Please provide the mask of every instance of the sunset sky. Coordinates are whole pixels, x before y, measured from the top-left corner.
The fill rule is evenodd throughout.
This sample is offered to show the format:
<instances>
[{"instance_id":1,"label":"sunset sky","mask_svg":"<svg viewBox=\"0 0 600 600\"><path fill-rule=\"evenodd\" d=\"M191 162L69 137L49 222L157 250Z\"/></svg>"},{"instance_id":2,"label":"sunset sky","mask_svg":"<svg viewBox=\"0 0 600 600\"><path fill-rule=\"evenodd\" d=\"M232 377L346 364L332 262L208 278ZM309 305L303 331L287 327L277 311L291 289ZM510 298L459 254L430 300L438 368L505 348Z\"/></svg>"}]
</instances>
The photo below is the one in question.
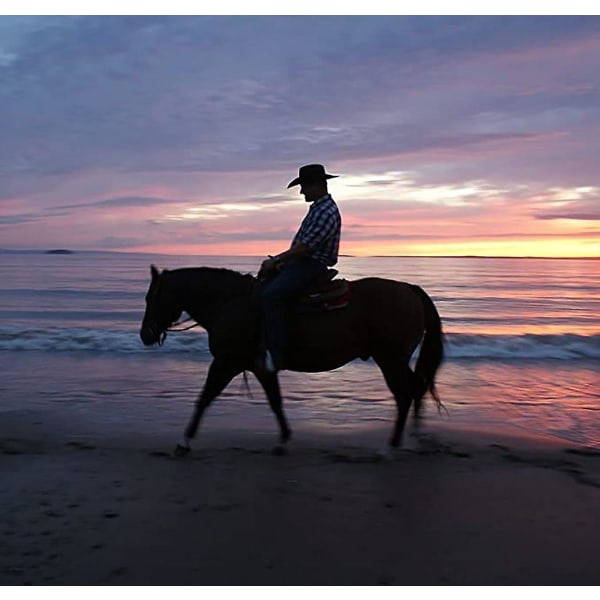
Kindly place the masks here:
<instances>
[{"instance_id":1,"label":"sunset sky","mask_svg":"<svg viewBox=\"0 0 600 600\"><path fill-rule=\"evenodd\" d=\"M338 177L329 187L340 208L344 224L341 253L356 255L409 254L442 255L600 256L600 17L323 17L292 16L272 17L6 17L0 17L0 248L150 251L184 254L270 254L285 250L307 208L297 189L285 189L303 163L321 162Z\"/></svg>"}]
</instances>

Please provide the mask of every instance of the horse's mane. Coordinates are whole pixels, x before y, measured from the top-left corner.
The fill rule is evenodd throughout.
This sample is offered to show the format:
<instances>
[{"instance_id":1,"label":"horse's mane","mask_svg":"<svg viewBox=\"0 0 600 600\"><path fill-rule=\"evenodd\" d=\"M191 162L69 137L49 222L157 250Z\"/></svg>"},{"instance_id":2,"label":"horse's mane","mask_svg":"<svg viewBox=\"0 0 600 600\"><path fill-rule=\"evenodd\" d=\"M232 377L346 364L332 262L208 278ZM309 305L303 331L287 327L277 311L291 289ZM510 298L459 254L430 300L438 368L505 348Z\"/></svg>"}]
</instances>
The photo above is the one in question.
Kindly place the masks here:
<instances>
[{"instance_id":1,"label":"horse's mane","mask_svg":"<svg viewBox=\"0 0 600 600\"><path fill-rule=\"evenodd\" d=\"M242 282L249 285L255 282L256 278L252 275L247 273L243 273L227 268L203 267L189 267L170 270L166 272L177 277L188 277L193 280L210 279L211 285L217 285L222 289L232 288L232 290L239 287Z\"/></svg>"}]
</instances>

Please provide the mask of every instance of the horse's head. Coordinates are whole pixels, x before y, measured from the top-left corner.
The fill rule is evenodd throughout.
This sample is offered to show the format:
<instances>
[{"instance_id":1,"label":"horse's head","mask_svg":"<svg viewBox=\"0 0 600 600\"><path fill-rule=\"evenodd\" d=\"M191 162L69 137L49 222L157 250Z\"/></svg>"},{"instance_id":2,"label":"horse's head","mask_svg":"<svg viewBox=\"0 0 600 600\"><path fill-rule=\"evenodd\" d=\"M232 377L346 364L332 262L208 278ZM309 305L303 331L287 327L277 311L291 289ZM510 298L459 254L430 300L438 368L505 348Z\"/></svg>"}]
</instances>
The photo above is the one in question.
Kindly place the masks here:
<instances>
[{"instance_id":1,"label":"horse's head","mask_svg":"<svg viewBox=\"0 0 600 600\"><path fill-rule=\"evenodd\" d=\"M159 272L153 264L151 270L152 279L146 297L146 308L140 332L140 337L145 346L149 346L157 343L162 344L168 328L179 319L182 309L174 294L173 286L169 284L168 271Z\"/></svg>"}]
</instances>

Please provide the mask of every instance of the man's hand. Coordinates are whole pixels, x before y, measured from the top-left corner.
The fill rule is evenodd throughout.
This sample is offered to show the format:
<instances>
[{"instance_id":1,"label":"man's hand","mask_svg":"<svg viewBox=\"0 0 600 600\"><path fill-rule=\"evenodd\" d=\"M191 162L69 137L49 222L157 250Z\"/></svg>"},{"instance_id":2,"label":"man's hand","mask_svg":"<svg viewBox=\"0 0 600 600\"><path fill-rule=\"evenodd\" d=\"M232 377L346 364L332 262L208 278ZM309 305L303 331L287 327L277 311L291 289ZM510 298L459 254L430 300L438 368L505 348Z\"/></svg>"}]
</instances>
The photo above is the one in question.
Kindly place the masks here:
<instances>
[{"instance_id":1,"label":"man's hand","mask_svg":"<svg viewBox=\"0 0 600 600\"><path fill-rule=\"evenodd\" d=\"M280 262L278 260L272 257L270 257L263 261L257 277L260 280L266 280L270 278L275 275L278 270Z\"/></svg>"}]
</instances>

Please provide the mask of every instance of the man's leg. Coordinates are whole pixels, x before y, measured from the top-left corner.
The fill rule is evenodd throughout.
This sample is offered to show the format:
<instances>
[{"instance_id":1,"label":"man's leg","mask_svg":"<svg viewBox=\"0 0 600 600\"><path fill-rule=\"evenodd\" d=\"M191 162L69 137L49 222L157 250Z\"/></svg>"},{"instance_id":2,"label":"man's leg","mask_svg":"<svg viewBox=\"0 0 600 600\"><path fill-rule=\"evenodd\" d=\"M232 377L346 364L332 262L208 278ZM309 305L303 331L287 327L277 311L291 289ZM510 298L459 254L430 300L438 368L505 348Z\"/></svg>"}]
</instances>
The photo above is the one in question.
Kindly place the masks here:
<instances>
[{"instance_id":1,"label":"man's leg","mask_svg":"<svg viewBox=\"0 0 600 600\"><path fill-rule=\"evenodd\" d=\"M284 267L278 275L265 286L261 297L262 303L263 322L265 330L267 347L271 353L276 369L285 368L285 362L288 337L288 322L287 315L290 304L304 293L317 278L325 273L327 268L319 262L312 259L295 261Z\"/></svg>"}]
</instances>

